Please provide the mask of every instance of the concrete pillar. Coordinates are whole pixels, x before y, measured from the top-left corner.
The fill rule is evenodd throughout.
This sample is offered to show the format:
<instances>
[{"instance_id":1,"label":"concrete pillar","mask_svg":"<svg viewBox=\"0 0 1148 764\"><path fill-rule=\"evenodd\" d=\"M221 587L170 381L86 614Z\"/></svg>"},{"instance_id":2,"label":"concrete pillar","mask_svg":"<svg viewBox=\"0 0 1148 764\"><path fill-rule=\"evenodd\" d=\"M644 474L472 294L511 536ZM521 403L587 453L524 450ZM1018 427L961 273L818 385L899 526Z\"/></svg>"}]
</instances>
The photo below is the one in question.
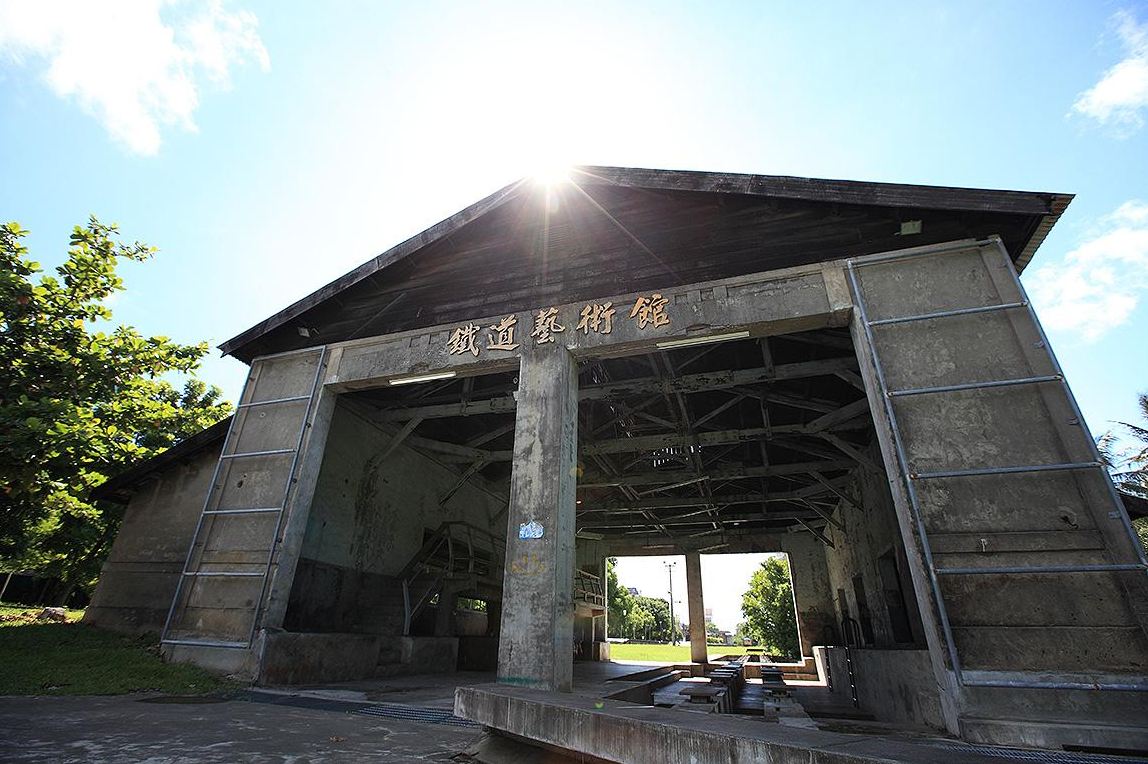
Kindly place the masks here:
<instances>
[{"instance_id":1,"label":"concrete pillar","mask_svg":"<svg viewBox=\"0 0 1148 764\"><path fill-rule=\"evenodd\" d=\"M691 658L693 662L704 663L708 661L708 654L700 556L699 552L689 552L685 555L689 624L689 633L691 649Z\"/></svg>"},{"instance_id":2,"label":"concrete pillar","mask_svg":"<svg viewBox=\"0 0 1148 764\"><path fill-rule=\"evenodd\" d=\"M499 645L498 680L503 683L557 691L572 690L573 639L573 590L577 464L577 371L575 361L566 349L553 343L529 348L523 356L520 369L504 580L501 637Z\"/></svg>"}]
</instances>

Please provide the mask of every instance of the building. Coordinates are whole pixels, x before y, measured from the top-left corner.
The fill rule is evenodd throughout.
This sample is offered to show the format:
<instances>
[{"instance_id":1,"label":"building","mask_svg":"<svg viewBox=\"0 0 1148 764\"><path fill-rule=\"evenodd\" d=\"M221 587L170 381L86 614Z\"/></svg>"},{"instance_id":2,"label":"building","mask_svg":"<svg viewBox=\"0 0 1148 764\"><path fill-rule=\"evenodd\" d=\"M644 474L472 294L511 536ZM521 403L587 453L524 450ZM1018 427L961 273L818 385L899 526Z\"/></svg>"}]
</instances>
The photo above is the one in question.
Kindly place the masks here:
<instances>
[{"instance_id":1,"label":"building","mask_svg":"<svg viewBox=\"0 0 1148 764\"><path fill-rule=\"evenodd\" d=\"M571 689L573 661L608 658L602 578L606 556L685 554L693 657L706 661L700 554L783 551L789 557L805 664L843 673L847 644L859 703L882 719L931 726L974 741L1121 749L1148 748L1148 594L1144 557L1018 277L1072 197L1066 195L690 172L583 167L562 184L515 183L392 249L221 345L252 368L236 416L106 484L101 495L128 503L127 515L86 619L101 626L162 632L166 655L270 683L352 678L393 671L495 666L502 683L560 693ZM460 634L451 616L458 596L488 602L485 634Z\"/></svg>"}]
</instances>

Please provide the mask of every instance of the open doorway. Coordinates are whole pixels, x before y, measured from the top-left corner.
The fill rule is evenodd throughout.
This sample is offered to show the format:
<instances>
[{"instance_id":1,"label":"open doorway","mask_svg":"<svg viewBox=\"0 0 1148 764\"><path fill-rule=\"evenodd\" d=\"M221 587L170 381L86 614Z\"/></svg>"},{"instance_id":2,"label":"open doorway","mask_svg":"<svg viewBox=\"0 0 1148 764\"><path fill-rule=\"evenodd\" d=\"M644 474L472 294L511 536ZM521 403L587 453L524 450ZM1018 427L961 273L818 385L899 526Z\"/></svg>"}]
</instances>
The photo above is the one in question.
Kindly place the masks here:
<instances>
[{"instance_id":1,"label":"open doorway","mask_svg":"<svg viewBox=\"0 0 1148 764\"><path fill-rule=\"evenodd\" d=\"M374 666L357 665L355 672L369 676L475 669L494 670L497 658L507 508L514 435L516 374L502 373L400 385L341 395L335 411L307 525L285 619L288 633L345 635L337 650L374 655Z\"/></svg>"},{"instance_id":2,"label":"open doorway","mask_svg":"<svg viewBox=\"0 0 1148 764\"><path fill-rule=\"evenodd\" d=\"M690 602L699 589L690 586L687 558L682 555L656 555L610 558L608 563L611 658L618 662L645 661L689 663L694 655L691 642L694 636L704 640L708 660L721 660L738 654L779 663L800 663L798 632L787 555L780 553L717 554L700 555L700 602ZM701 620L700 631L692 628L695 616Z\"/></svg>"},{"instance_id":3,"label":"open doorway","mask_svg":"<svg viewBox=\"0 0 1148 764\"><path fill-rule=\"evenodd\" d=\"M578 525L579 544L594 542L611 557L699 554L707 559L743 553L784 553L799 635L796 649L776 649L778 656L802 664L805 674L815 672L814 647L851 643L876 647L924 647L916 599L892 585L909 580L899 527L852 339L845 329L826 329L767 337L734 337L724 341L663 347L650 353L585 361L580 371Z\"/></svg>"}]
</instances>

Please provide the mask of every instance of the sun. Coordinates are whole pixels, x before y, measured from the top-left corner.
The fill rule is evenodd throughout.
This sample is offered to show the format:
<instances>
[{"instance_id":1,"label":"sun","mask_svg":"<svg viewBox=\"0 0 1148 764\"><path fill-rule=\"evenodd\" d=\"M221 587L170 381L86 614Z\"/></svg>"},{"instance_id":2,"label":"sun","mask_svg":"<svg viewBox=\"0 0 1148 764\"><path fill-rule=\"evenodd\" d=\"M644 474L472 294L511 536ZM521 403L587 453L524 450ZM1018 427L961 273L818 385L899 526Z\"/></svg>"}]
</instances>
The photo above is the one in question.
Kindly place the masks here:
<instances>
[{"instance_id":1,"label":"sun","mask_svg":"<svg viewBox=\"0 0 1148 764\"><path fill-rule=\"evenodd\" d=\"M550 187L570 182L572 169L570 165L554 162L538 163L530 173L531 179L538 184Z\"/></svg>"}]
</instances>

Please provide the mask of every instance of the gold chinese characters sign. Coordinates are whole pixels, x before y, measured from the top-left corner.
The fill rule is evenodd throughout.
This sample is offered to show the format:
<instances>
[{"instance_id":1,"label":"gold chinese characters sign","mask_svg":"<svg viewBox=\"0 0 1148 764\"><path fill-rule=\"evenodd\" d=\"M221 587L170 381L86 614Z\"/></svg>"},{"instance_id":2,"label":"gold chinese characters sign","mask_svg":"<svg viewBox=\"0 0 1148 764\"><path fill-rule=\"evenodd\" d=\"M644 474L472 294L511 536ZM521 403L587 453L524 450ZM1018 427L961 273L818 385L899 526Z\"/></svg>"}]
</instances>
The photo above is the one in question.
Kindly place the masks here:
<instances>
[{"instance_id":1,"label":"gold chinese characters sign","mask_svg":"<svg viewBox=\"0 0 1148 764\"><path fill-rule=\"evenodd\" d=\"M484 328L471 323L456 328L450 333L446 347L448 353L454 355L469 353L478 358L481 350L513 352L521 345L516 341L517 315L508 315L498 322ZM628 319L634 321L638 329L657 328L669 325L671 321L666 309L669 301L660 292L638 297L629 311ZM579 313L579 320L573 331L586 335L593 333L606 335L611 334L616 310L612 302L586 304ZM566 326L560 323L559 310L555 307L537 310L529 337L537 346L555 342L555 335L566 331Z\"/></svg>"}]
</instances>

